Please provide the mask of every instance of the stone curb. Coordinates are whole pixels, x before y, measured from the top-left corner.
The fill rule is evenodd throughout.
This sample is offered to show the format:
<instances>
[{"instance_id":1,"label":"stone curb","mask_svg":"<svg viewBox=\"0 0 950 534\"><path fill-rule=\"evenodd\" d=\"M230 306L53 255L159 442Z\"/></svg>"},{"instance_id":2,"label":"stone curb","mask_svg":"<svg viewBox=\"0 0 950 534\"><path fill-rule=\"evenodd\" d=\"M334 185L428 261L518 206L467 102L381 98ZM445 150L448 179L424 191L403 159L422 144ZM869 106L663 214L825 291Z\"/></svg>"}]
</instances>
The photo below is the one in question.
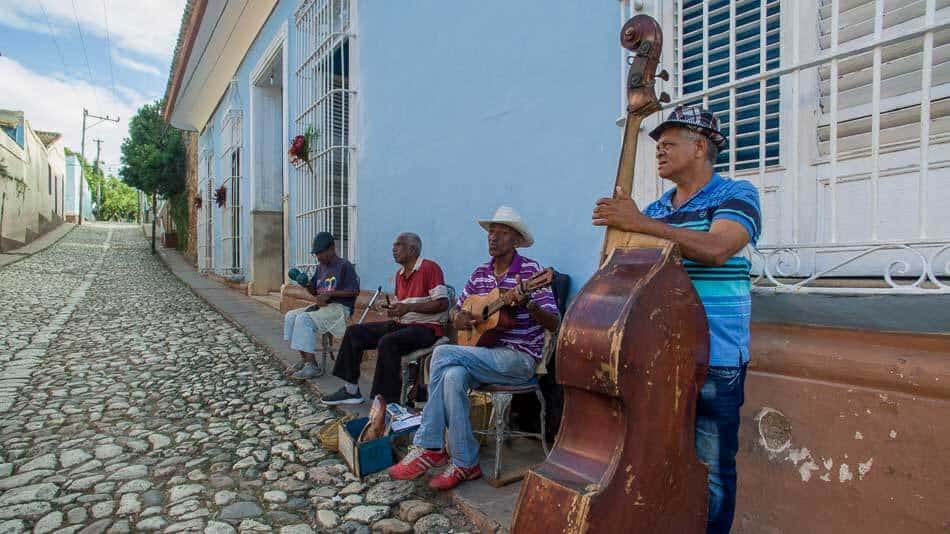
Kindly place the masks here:
<instances>
[{"instance_id":1,"label":"stone curb","mask_svg":"<svg viewBox=\"0 0 950 534\"><path fill-rule=\"evenodd\" d=\"M467 519L482 533L507 534L509 531L495 519L491 517L482 510L480 504L462 496L458 491L450 490L452 501Z\"/></svg>"}]
</instances>

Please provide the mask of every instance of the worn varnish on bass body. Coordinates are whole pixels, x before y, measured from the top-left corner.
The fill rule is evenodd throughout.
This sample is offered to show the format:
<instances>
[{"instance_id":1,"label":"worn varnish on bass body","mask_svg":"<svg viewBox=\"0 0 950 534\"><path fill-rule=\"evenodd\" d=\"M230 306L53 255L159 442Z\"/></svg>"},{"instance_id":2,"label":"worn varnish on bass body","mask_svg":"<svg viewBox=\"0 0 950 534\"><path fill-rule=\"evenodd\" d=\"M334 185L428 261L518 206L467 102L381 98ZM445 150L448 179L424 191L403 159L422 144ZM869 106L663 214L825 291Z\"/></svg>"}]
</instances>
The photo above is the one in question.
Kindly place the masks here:
<instances>
[{"instance_id":1,"label":"worn varnish on bass body","mask_svg":"<svg viewBox=\"0 0 950 534\"><path fill-rule=\"evenodd\" d=\"M524 480L514 516L512 533L700 533L706 530L707 501L706 468L696 457L694 439L696 399L708 366L708 330L704 309L683 267L678 247L670 241L608 228L604 241L600 268L580 292L563 319L557 346L557 381L564 386L564 409L559 433L546 462L532 469ZM628 111L616 183L627 194L632 190L637 137L642 118L661 109L653 86L662 44L660 24L647 15L631 18L622 28L621 45L635 53L627 80Z\"/></svg>"}]
</instances>

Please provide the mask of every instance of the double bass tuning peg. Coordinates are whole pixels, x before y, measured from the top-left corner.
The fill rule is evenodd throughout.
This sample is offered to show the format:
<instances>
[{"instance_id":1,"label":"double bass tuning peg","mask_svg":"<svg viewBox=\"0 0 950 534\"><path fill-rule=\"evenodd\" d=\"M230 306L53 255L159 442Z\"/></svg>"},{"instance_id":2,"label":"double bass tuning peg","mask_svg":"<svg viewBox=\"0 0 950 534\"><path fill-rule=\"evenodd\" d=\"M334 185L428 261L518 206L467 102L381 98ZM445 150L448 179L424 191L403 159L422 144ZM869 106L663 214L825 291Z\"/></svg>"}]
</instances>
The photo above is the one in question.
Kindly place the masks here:
<instances>
[{"instance_id":1,"label":"double bass tuning peg","mask_svg":"<svg viewBox=\"0 0 950 534\"><path fill-rule=\"evenodd\" d=\"M665 81L669 81L670 77L670 76L667 70L663 69L658 73L655 76Z\"/></svg>"},{"instance_id":2,"label":"double bass tuning peg","mask_svg":"<svg viewBox=\"0 0 950 534\"><path fill-rule=\"evenodd\" d=\"M659 97L659 101L665 104L666 103L670 103L671 99L669 94L665 92L662 92Z\"/></svg>"}]
</instances>

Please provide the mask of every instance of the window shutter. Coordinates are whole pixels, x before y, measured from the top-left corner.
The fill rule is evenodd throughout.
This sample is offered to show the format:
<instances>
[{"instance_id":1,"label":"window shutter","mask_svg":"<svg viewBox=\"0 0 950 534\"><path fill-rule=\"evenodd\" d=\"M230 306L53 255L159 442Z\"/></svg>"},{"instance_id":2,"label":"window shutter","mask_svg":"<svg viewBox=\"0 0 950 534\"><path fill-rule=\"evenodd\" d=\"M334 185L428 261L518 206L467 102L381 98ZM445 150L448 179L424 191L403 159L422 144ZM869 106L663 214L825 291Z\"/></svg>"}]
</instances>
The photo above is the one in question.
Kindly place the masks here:
<instances>
[{"instance_id":1,"label":"window shutter","mask_svg":"<svg viewBox=\"0 0 950 534\"><path fill-rule=\"evenodd\" d=\"M735 145L720 153L716 168L719 172L728 169L730 157L734 157L736 170L757 168L764 157L766 166L779 164L779 78L767 79L764 93L765 103L765 128L764 147L761 138L762 93L759 81L737 86L735 93L735 125L730 124L730 90L716 90L717 86L728 84L730 80L730 41L734 41L735 57L735 79L740 80L780 66L780 0L735 0L735 34L730 34L730 0L706 0L707 7L704 15L704 0L684 0L682 4L682 96L698 95L695 103L702 104L703 80L707 80L707 107L718 116L723 133L729 138L732 128L736 128ZM708 43L704 45L704 30L708 31ZM765 29L761 28L763 11L765 16Z\"/></svg>"},{"instance_id":2,"label":"window shutter","mask_svg":"<svg viewBox=\"0 0 950 534\"><path fill-rule=\"evenodd\" d=\"M922 60L923 38L919 37L881 47L880 126L880 147L885 148L918 141L920 135L920 94L922 82ZM871 146L873 75L873 51L844 58L838 62L838 155L859 154L869 151ZM950 132L950 30L934 32L931 92L931 136L937 136ZM839 0L838 50L869 44L874 41L875 0ZM882 37L886 39L904 32L917 30L924 25L926 0L885 0ZM829 154L830 122L830 62L818 68L822 111L818 132L820 154ZM825 54L832 48L832 0L819 0L820 48ZM936 0L936 19L950 15L950 0Z\"/></svg>"}]
</instances>

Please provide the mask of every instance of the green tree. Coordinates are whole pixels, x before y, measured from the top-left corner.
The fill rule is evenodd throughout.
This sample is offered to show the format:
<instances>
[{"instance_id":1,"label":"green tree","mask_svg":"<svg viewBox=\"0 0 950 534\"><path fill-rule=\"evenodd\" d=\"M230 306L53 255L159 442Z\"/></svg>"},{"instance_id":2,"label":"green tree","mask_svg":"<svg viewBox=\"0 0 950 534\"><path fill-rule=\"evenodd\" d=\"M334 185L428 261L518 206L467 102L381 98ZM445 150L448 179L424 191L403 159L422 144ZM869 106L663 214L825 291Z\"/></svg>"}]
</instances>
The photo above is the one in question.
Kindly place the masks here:
<instances>
[{"instance_id":1,"label":"green tree","mask_svg":"<svg viewBox=\"0 0 950 534\"><path fill-rule=\"evenodd\" d=\"M102 220L125 221L133 221L137 215L138 203L136 189L114 176L105 176L101 167L97 168L85 160L80 154L73 151L66 147L65 151L66 155L74 155L80 163L86 182L85 188L92 193L93 201L97 203L95 214L97 219ZM101 204L98 196L101 192Z\"/></svg>"},{"instance_id":2,"label":"green tree","mask_svg":"<svg viewBox=\"0 0 950 534\"><path fill-rule=\"evenodd\" d=\"M140 108L129 123L129 136L123 141L121 161L122 165L120 173L126 183L151 195L154 207L156 195L160 195L168 199L175 199L183 196L185 192L184 174L185 154L180 131L166 124L161 116L162 102L157 101ZM176 232L182 236L187 236L187 219L184 227L176 220ZM153 223L152 253L155 252L154 221Z\"/></svg>"},{"instance_id":3,"label":"green tree","mask_svg":"<svg viewBox=\"0 0 950 534\"><path fill-rule=\"evenodd\" d=\"M104 182L104 189L102 205L99 208L97 217L101 220L113 220L130 221L135 218L137 210L137 199L136 190L115 177L111 176Z\"/></svg>"},{"instance_id":4,"label":"green tree","mask_svg":"<svg viewBox=\"0 0 950 534\"><path fill-rule=\"evenodd\" d=\"M129 123L129 136L122 143L121 169L120 173L124 182L149 194L156 193L167 198L185 191L184 176L184 149L181 139L181 132L165 123L161 117L162 101L156 102L142 106Z\"/></svg>"}]
</instances>

